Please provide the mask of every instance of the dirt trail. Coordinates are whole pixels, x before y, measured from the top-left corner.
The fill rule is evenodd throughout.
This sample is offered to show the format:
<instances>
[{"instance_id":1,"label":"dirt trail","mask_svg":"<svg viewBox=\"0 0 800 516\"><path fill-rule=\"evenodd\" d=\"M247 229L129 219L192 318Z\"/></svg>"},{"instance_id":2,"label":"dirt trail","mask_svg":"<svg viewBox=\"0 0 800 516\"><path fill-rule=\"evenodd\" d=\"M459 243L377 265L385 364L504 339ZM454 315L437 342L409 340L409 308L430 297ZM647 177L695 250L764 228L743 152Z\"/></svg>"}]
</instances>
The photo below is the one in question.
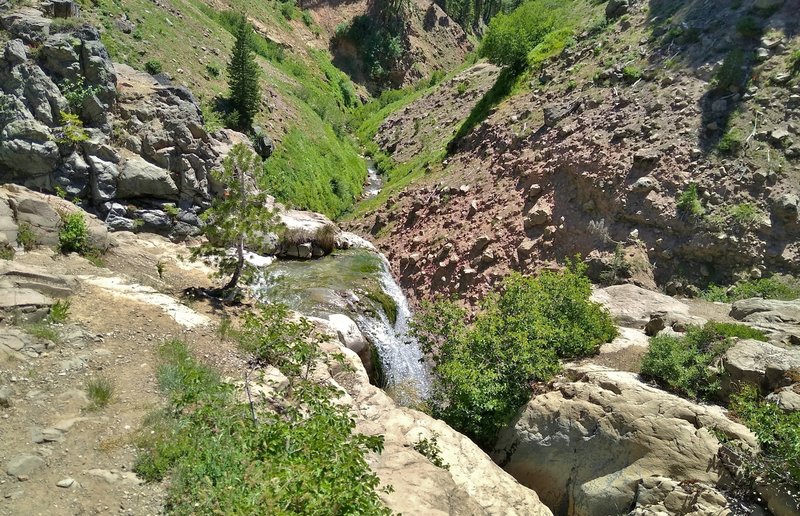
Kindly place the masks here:
<instances>
[{"instance_id":1,"label":"dirt trail","mask_svg":"<svg viewBox=\"0 0 800 516\"><path fill-rule=\"evenodd\" d=\"M54 274L74 273L80 280L80 290L72 295L68 322L56 327L60 341L50 345L35 359L0 361L0 388L9 393L10 407L0 409L0 515L161 514L164 500L164 486L141 483L131 472L135 459L134 440L145 416L163 402L156 383L156 350L159 343L175 337L186 341L201 356L232 373L237 370L242 360L215 336L217 313L206 303L181 304L175 295L188 286L203 286L209 282L204 268L182 263L176 256L185 249L154 237L122 237L120 246L106 256L106 268L95 268L80 257L55 257L44 251L16 257L18 261L42 267ZM114 393L108 407L93 411L85 389L89 379L106 377L114 384ZM158 277L156 263L165 263L163 279ZM8 469L15 469L16 475L7 474Z\"/></svg>"}]
</instances>

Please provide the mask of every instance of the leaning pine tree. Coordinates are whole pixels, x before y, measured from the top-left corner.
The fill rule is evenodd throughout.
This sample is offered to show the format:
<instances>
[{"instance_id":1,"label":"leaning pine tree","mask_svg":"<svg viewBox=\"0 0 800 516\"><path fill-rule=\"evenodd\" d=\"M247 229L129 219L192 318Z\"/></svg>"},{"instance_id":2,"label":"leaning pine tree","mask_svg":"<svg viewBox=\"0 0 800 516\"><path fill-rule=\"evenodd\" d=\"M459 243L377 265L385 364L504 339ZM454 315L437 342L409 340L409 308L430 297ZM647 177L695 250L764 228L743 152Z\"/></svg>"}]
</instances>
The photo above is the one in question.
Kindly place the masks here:
<instances>
[{"instance_id":1,"label":"leaning pine tree","mask_svg":"<svg viewBox=\"0 0 800 516\"><path fill-rule=\"evenodd\" d=\"M230 103L238 118L237 125L241 128L249 128L255 116L259 110L261 95L259 81L260 69L256 61L252 47L253 29L242 15L236 31L236 39L227 70L228 74L229 96Z\"/></svg>"},{"instance_id":2,"label":"leaning pine tree","mask_svg":"<svg viewBox=\"0 0 800 516\"><path fill-rule=\"evenodd\" d=\"M212 258L218 269L218 276L232 275L230 279L216 294L229 296L235 293L245 265L245 244L257 249L261 247L273 226L274 212L266 207L265 195L257 191L252 179L262 164L261 160L247 145L240 143L233 147L223 162L223 169L212 172L213 177L225 187L224 195L215 199L209 209L203 213L204 231L208 241L192 251L192 258Z\"/></svg>"}]
</instances>

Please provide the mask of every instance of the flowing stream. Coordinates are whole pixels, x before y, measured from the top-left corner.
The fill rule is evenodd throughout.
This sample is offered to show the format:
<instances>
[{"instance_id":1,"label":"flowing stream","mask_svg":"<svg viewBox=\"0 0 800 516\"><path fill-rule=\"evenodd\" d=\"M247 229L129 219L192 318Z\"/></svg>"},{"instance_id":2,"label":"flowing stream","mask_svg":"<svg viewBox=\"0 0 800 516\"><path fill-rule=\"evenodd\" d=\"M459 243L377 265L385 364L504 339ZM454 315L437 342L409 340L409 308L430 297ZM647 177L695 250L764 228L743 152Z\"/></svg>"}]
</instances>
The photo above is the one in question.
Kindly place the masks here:
<instances>
[{"instance_id":1,"label":"flowing stream","mask_svg":"<svg viewBox=\"0 0 800 516\"><path fill-rule=\"evenodd\" d=\"M320 259L307 261L277 261L261 268L262 274L257 289L263 301L283 303L299 312L310 316L324 318L332 314L345 314L353 320L367 339L377 348L387 386L400 384L413 387L423 397L427 395L430 387L430 378L427 366L422 360L422 354L417 343L408 333L408 323L411 316L407 300L400 287L390 273L388 260L368 242L355 235L347 234L347 238L355 248L335 251L332 255ZM375 297L375 292L382 292L389 296L397 307L396 321L392 323Z\"/></svg>"}]
</instances>

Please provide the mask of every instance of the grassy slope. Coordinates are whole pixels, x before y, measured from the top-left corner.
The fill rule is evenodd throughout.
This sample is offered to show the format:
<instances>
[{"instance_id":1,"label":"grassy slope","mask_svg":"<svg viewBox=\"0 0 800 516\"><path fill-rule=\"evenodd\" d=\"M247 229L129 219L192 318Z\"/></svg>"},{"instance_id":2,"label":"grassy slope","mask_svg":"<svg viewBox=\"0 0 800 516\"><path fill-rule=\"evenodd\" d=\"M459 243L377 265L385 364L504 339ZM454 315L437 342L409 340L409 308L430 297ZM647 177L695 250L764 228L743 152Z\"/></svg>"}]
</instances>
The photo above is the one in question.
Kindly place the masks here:
<instances>
[{"instance_id":1,"label":"grassy slope","mask_svg":"<svg viewBox=\"0 0 800 516\"><path fill-rule=\"evenodd\" d=\"M276 152L265 168L271 184L281 186L275 192L279 199L291 205L316 210L336 218L352 205L366 175L365 167L354 144L341 132L347 103L353 101L355 88L346 76L332 66L327 52L310 48L306 42L315 40L315 27L306 27L297 9L290 13L294 19L287 20L278 1L252 2L232 0L226 6L238 11L246 7L249 17L260 30L281 43L268 43L260 37L259 56L263 71L262 86L270 105L256 119L278 143ZM96 0L88 9L91 18L104 27L103 39L114 59L142 69L147 61L157 60L176 82L190 88L207 107L226 92L225 67L233 39L220 12L197 0L173 0L171 11L157 6L147 0ZM137 26L132 34L122 32L114 21L125 13ZM214 78L208 66L217 68L223 73Z\"/></svg>"}]
</instances>

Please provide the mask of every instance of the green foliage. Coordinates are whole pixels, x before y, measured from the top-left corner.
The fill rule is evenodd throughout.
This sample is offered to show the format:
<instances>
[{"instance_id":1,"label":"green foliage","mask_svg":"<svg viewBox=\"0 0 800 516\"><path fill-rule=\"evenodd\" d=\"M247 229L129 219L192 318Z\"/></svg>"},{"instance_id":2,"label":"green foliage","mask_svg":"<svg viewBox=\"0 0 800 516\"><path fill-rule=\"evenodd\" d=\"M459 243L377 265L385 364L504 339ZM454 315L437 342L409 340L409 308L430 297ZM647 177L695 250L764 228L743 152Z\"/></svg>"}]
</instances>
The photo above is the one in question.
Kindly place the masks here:
<instances>
[{"instance_id":1,"label":"green foliage","mask_svg":"<svg viewBox=\"0 0 800 516\"><path fill-rule=\"evenodd\" d=\"M82 212L76 211L71 213L62 215L62 222L58 237L59 237L59 251L64 254L75 252L82 255L89 253L91 249L89 239L88 225Z\"/></svg>"},{"instance_id":2,"label":"green foliage","mask_svg":"<svg viewBox=\"0 0 800 516\"><path fill-rule=\"evenodd\" d=\"M619 245L615 248L614 255L608 269L601 274L600 277L601 282L608 285L614 285L624 278L630 277L632 266L626 259L624 249Z\"/></svg>"},{"instance_id":3,"label":"green foliage","mask_svg":"<svg viewBox=\"0 0 800 516\"><path fill-rule=\"evenodd\" d=\"M225 186L225 194L213 200L211 207L203 213L204 231L208 240L200 246L192 250L192 259L214 257L218 276L232 275L230 281L223 287L223 291L234 291L244 268L244 243L260 249L273 222L274 213L265 207L264 193L251 193L250 187L262 165L260 158L244 144L239 143L234 146L224 160L222 169L211 171L214 179ZM227 246L235 246L236 252L233 256L226 252Z\"/></svg>"},{"instance_id":4,"label":"green foliage","mask_svg":"<svg viewBox=\"0 0 800 516\"><path fill-rule=\"evenodd\" d=\"M60 336L56 330L46 321L36 323L23 325L23 330L34 337L56 343L60 340Z\"/></svg>"},{"instance_id":5,"label":"green foliage","mask_svg":"<svg viewBox=\"0 0 800 516\"><path fill-rule=\"evenodd\" d=\"M17 239L16 240L19 245L21 245L26 252L34 249L38 244L37 237L30 224L23 222L18 225Z\"/></svg>"},{"instance_id":6,"label":"green foliage","mask_svg":"<svg viewBox=\"0 0 800 516\"><path fill-rule=\"evenodd\" d=\"M509 14L499 14L492 19L487 29L479 51L481 56L488 58L491 62L503 66L508 66L520 69L525 65L529 53L552 31L563 29L569 19L569 8L573 2L557 0L528 0Z\"/></svg>"},{"instance_id":7,"label":"green foliage","mask_svg":"<svg viewBox=\"0 0 800 516\"><path fill-rule=\"evenodd\" d=\"M276 387L274 395L253 398L253 406L243 402L232 385L221 382L216 373L196 362L181 342L168 342L160 348L159 382L171 400L168 409L150 417L138 443L140 451L134 470L148 481L158 481L170 475L166 511L177 514L307 514L312 515L389 514L376 494L379 481L363 458L367 451L380 452L383 437L358 434L346 407L334 403L335 389L304 380L293 383L293 391ZM287 354L296 356L295 348L307 346L300 339L306 330L295 332L270 315L263 322L275 323L288 333L264 327L264 332L277 337ZM280 359L282 364L292 363L290 359Z\"/></svg>"},{"instance_id":8,"label":"green foliage","mask_svg":"<svg viewBox=\"0 0 800 516\"><path fill-rule=\"evenodd\" d=\"M749 39L756 39L760 37L763 31L763 28L757 20L749 16L744 16L739 19L736 24L736 31L742 36Z\"/></svg>"},{"instance_id":9,"label":"green foliage","mask_svg":"<svg viewBox=\"0 0 800 516\"><path fill-rule=\"evenodd\" d=\"M310 28L314 25L314 21L313 18L308 10L304 10L303 12L302 10L301 17L303 22L306 26Z\"/></svg>"},{"instance_id":10,"label":"green foliage","mask_svg":"<svg viewBox=\"0 0 800 516\"><path fill-rule=\"evenodd\" d=\"M85 100L98 92L99 88L92 86L86 84L83 76L79 76L73 80L66 79L59 85L59 89L66 100L72 113L77 114L81 112L83 104Z\"/></svg>"},{"instance_id":11,"label":"green foliage","mask_svg":"<svg viewBox=\"0 0 800 516\"><path fill-rule=\"evenodd\" d=\"M712 81L712 87L719 90L724 91L730 90L733 87L741 87L745 80L745 71L743 67L745 63L745 54L741 49L737 48L732 50L728 53L723 61L722 65L718 68Z\"/></svg>"},{"instance_id":12,"label":"green foliage","mask_svg":"<svg viewBox=\"0 0 800 516\"><path fill-rule=\"evenodd\" d=\"M728 155L733 155L739 152L743 145L744 139L742 133L737 129L733 128L725 132L723 136L720 139L717 145L717 149L722 153Z\"/></svg>"},{"instance_id":13,"label":"green foliage","mask_svg":"<svg viewBox=\"0 0 800 516\"><path fill-rule=\"evenodd\" d=\"M576 259L560 272L545 271L534 278L513 274L504 280L502 292L492 294L484 299L472 325L467 325L467 312L451 300L424 304L412 324L412 330L423 350L432 359L435 382L429 402L433 416L441 418L485 447L491 446L498 430L504 427L531 395L531 381L548 381L560 368L559 358L574 359L595 353L602 343L609 341L616 335L616 329L610 316L601 306L590 301L591 285L585 274L585 266Z\"/></svg>"},{"instance_id":14,"label":"green foliage","mask_svg":"<svg viewBox=\"0 0 800 516\"><path fill-rule=\"evenodd\" d=\"M763 452L755 457L755 464L751 465L755 474L785 483L792 487L795 492L800 488L800 412L783 410L775 403L762 399L756 388L748 386L736 395L732 396L731 410L755 435Z\"/></svg>"},{"instance_id":15,"label":"green foliage","mask_svg":"<svg viewBox=\"0 0 800 516\"><path fill-rule=\"evenodd\" d=\"M145 63L144 67L146 72L152 75L156 75L162 73L163 67L159 60L150 60Z\"/></svg>"},{"instance_id":16,"label":"green foliage","mask_svg":"<svg viewBox=\"0 0 800 516\"><path fill-rule=\"evenodd\" d=\"M769 340L762 331L744 324L719 322L715 321L710 321L703 327L711 333L724 337L733 337L741 339L751 339L765 342Z\"/></svg>"},{"instance_id":17,"label":"green foliage","mask_svg":"<svg viewBox=\"0 0 800 516\"><path fill-rule=\"evenodd\" d=\"M735 205L730 208L729 212L734 221L742 225L747 226L753 225L760 220L762 215L759 209L753 204L748 202L744 202Z\"/></svg>"},{"instance_id":18,"label":"green foliage","mask_svg":"<svg viewBox=\"0 0 800 516\"><path fill-rule=\"evenodd\" d=\"M220 76L221 70L220 72L220 67L216 64L214 64L210 63L206 65L206 70L211 77L216 78Z\"/></svg>"},{"instance_id":19,"label":"green foliage","mask_svg":"<svg viewBox=\"0 0 800 516\"><path fill-rule=\"evenodd\" d=\"M448 470L449 466L444 461L441 455L441 450L438 443L439 434L435 430L430 438L421 437L413 445L414 450L426 457L431 463L440 468Z\"/></svg>"},{"instance_id":20,"label":"green foliage","mask_svg":"<svg viewBox=\"0 0 800 516\"><path fill-rule=\"evenodd\" d=\"M650 345L643 359L641 373L645 379L653 380L667 390L694 399L714 400L719 391L721 373L717 367L721 357L731 345L730 337L757 335L756 331L739 325L732 325L710 322L702 327L690 326L684 336L658 335L650 339Z\"/></svg>"},{"instance_id":21,"label":"green foliage","mask_svg":"<svg viewBox=\"0 0 800 516\"><path fill-rule=\"evenodd\" d=\"M789 59L789 69L792 74L795 74L800 71L800 50L796 50L790 54Z\"/></svg>"},{"instance_id":22,"label":"green foliage","mask_svg":"<svg viewBox=\"0 0 800 516\"><path fill-rule=\"evenodd\" d=\"M71 301L68 299L62 299L57 301L50 307L50 311L48 317L49 322L56 323L62 323L66 321L68 317L69 311L71 307Z\"/></svg>"},{"instance_id":23,"label":"green foliage","mask_svg":"<svg viewBox=\"0 0 800 516\"><path fill-rule=\"evenodd\" d=\"M437 0L437 2L447 14L466 30L478 29L482 23L488 23L492 17L496 15L500 11L503 6L504 2L497 2L477 0Z\"/></svg>"},{"instance_id":24,"label":"green foliage","mask_svg":"<svg viewBox=\"0 0 800 516\"><path fill-rule=\"evenodd\" d=\"M519 78L517 71L513 68L509 67L501 71L494 85L488 90L477 104L472 109L468 117L462 123L448 146L449 149L454 149L460 139L467 135L479 124L486 118L491 110L509 96Z\"/></svg>"},{"instance_id":25,"label":"green foliage","mask_svg":"<svg viewBox=\"0 0 800 516\"><path fill-rule=\"evenodd\" d=\"M83 123L77 115L61 111L60 113L62 126L57 133L56 138L57 143L74 146L81 142L88 141L88 133L84 128Z\"/></svg>"},{"instance_id":26,"label":"green foliage","mask_svg":"<svg viewBox=\"0 0 800 516\"><path fill-rule=\"evenodd\" d=\"M390 322L394 325L397 320L398 307L394 299L390 296L381 290L372 290L366 293L367 297L379 305Z\"/></svg>"},{"instance_id":27,"label":"green foliage","mask_svg":"<svg viewBox=\"0 0 800 516\"><path fill-rule=\"evenodd\" d=\"M223 114L215 110L213 106L206 102L200 103L204 122L204 126L209 133L213 133L223 128L224 126L224 118Z\"/></svg>"},{"instance_id":28,"label":"green foliage","mask_svg":"<svg viewBox=\"0 0 800 516\"><path fill-rule=\"evenodd\" d=\"M89 411L95 411L106 407L113 397L114 391L115 390L113 382L108 377L95 377L87 381L86 386L86 391L90 402Z\"/></svg>"},{"instance_id":29,"label":"green foliage","mask_svg":"<svg viewBox=\"0 0 800 516\"><path fill-rule=\"evenodd\" d=\"M356 197L361 191L366 168L360 159L349 144L338 139L331 128L326 128L324 135L312 135L299 128L294 128L283 138L282 143L266 163L264 169L264 187L280 201L299 208L320 212L335 219L351 207ZM334 190L334 177L338 183L337 191Z\"/></svg>"},{"instance_id":30,"label":"green foliage","mask_svg":"<svg viewBox=\"0 0 800 516\"><path fill-rule=\"evenodd\" d=\"M626 82L630 83L634 83L639 80L642 76L642 70L638 66L632 65L628 65L623 68L622 72L623 78Z\"/></svg>"},{"instance_id":31,"label":"green foliage","mask_svg":"<svg viewBox=\"0 0 800 516\"><path fill-rule=\"evenodd\" d=\"M528 68L532 70L539 69L545 61L560 54L566 48L574 43L573 36L573 28L562 28L550 32L528 53L527 58Z\"/></svg>"},{"instance_id":32,"label":"green foliage","mask_svg":"<svg viewBox=\"0 0 800 516\"><path fill-rule=\"evenodd\" d=\"M280 11L282 15L285 19L290 21L296 18L298 10L293 0L281 0L280 5Z\"/></svg>"},{"instance_id":33,"label":"green foliage","mask_svg":"<svg viewBox=\"0 0 800 516\"><path fill-rule=\"evenodd\" d=\"M252 26L242 17L235 32L235 43L228 66L228 74L229 100L234 110L238 115L238 123L240 128L249 128L255 116L260 109L261 97L259 78L261 70L255 59L252 42L254 38Z\"/></svg>"},{"instance_id":34,"label":"green foliage","mask_svg":"<svg viewBox=\"0 0 800 516\"><path fill-rule=\"evenodd\" d=\"M771 277L767 278L761 278L754 280L740 281L731 287L727 288L711 284L702 294L703 299L710 301L729 302L734 302L738 300L760 297L766 299L791 300L800 298L800 286L781 280L776 277Z\"/></svg>"},{"instance_id":35,"label":"green foliage","mask_svg":"<svg viewBox=\"0 0 800 516\"><path fill-rule=\"evenodd\" d=\"M7 243L3 243L0 247L0 260L13 260L15 255L15 251L13 247Z\"/></svg>"},{"instance_id":36,"label":"green foliage","mask_svg":"<svg viewBox=\"0 0 800 516\"><path fill-rule=\"evenodd\" d=\"M702 218L705 213L705 209L700 202L696 183L691 183L686 190L679 195L676 202L677 209L682 215L694 218Z\"/></svg>"},{"instance_id":37,"label":"green foliage","mask_svg":"<svg viewBox=\"0 0 800 516\"><path fill-rule=\"evenodd\" d=\"M394 20L387 24L382 24L374 17L367 15L361 15L354 18L346 29L337 29L335 44L339 44L344 40L348 40L357 46L359 54L363 62L363 68L367 75L381 87L385 87L388 83L391 74L396 68L408 45L403 35L404 23L400 20Z\"/></svg>"}]
</instances>

